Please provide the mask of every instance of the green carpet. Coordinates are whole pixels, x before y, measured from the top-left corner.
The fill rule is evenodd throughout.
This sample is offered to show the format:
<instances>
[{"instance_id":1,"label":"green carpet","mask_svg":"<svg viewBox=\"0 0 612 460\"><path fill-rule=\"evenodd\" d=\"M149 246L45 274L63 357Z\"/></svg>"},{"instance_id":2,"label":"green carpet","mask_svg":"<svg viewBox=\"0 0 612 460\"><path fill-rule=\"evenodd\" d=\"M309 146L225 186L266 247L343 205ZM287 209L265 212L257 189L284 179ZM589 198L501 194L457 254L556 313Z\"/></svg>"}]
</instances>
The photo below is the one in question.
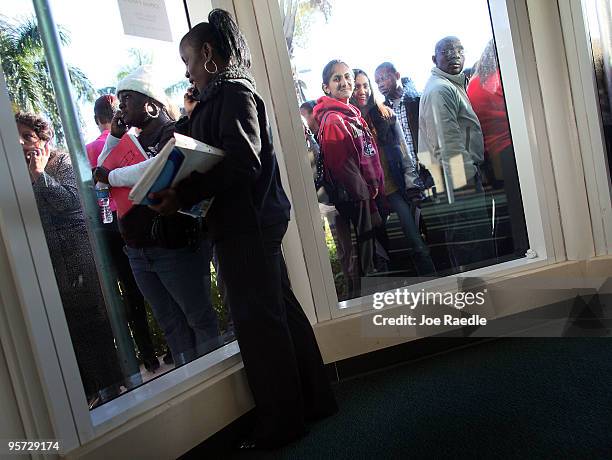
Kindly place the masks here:
<instances>
[{"instance_id":1,"label":"green carpet","mask_svg":"<svg viewBox=\"0 0 612 460\"><path fill-rule=\"evenodd\" d=\"M223 448L223 452L208 450L205 443L188 454L189 458L346 459L411 458L612 458L612 339L578 338L548 339L517 338L494 340L341 382L335 388L340 410L339 414L311 426L309 436L277 452L238 452Z\"/></svg>"}]
</instances>

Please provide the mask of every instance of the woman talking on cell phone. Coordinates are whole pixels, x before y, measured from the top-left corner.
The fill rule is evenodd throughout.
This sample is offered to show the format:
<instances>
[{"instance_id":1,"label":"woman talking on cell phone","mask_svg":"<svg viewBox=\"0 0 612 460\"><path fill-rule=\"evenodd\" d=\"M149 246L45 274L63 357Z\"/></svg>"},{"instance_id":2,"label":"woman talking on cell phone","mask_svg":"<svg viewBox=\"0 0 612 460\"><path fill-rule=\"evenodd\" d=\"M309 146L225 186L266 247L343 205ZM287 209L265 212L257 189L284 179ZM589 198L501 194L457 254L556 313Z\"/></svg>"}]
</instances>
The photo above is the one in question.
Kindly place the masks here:
<instances>
[{"instance_id":1,"label":"woman talking on cell phone","mask_svg":"<svg viewBox=\"0 0 612 460\"><path fill-rule=\"evenodd\" d=\"M248 380L256 405L257 420L252 434L241 444L241 448L275 448L300 437L305 431L305 421L315 420L334 413L337 409L312 328L290 287L280 244L288 226L290 205L282 186L264 102L255 90L255 81L249 72L250 52L244 37L228 12L216 9L209 14L208 21L195 26L181 40L180 53L187 69L186 76L199 92L198 103L188 119L178 120L177 130L225 151L225 159L207 173L195 173L173 188L153 195L162 202L153 208L163 214L172 214L180 208L214 196L214 201L206 217L206 223L215 245L227 292L227 297Z\"/></svg>"},{"instance_id":2,"label":"woman talking on cell phone","mask_svg":"<svg viewBox=\"0 0 612 460\"><path fill-rule=\"evenodd\" d=\"M38 208L69 330L86 395L90 408L119 395L122 378L111 329L100 287L92 249L88 237L86 218L81 207L75 173L68 153L53 148L52 141L54 134L51 124L40 116L32 113L18 112L15 117L21 144Z\"/></svg>"},{"instance_id":3,"label":"woman talking on cell phone","mask_svg":"<svg viewBox=\"0 0 612 460\"><path fill-rule=\"evenodd\" d=\"M126 245L125 249L138 287L151 306L154 316L162 329L176 365L183 364L211 350L219 345L217 317L212 307L210 295L210 263L211 251L209 241L202 237L200 220L181 214L165 217L144 205L134 205L119 221L119 228ZM175 123L168 113L165 92L155 83L152 66L145 65L138 68L119 82L117 88L119 108L111 123L111 131L97 164L102 165L108 152L115 146L131 126L139 129L138 141L148 157L153 158L173 136ZM109 171L99 167L94 170L94 180L110 184L112 193L112 187L133 187L143 172L141 167L142 163Z\"/></svg>"}]
</instances>

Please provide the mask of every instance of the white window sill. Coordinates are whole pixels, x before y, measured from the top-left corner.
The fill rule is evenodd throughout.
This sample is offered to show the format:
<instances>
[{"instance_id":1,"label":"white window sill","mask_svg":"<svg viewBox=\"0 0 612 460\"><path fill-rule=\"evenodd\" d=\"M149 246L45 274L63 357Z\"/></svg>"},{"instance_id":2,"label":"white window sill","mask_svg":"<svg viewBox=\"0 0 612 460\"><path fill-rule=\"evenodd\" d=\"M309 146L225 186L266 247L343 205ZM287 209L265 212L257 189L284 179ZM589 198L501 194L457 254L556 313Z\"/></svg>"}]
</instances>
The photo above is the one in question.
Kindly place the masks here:
<instances>
[{"instance_id":1,"label":"white window sill","mask_svg":"<svg viewBox=\"0 0 612 460\"><path fill-rule=\"evenodd\" d=\"M241 361L238 343L234 341L186 365L158 377L135 389L128 392L90 412L95 438L135 417L163 404L172 398L203 382L213 378ZM543 257L532 259L519 259L442 278L433 279L410 286L416 290L444 290L450 292L457 289L457 278L482 277L497 278L546 265L548 261ZM370 311L372 306L372 295L360 298L339 302L339 317Z\"/></svg>"},{"instance_id":2,"label":"white window sill","mask_svg":"<svg viewBox=\"0 0 612 460\"><path fill-rule=\"evenodd\" d=\"M523 271L538 268L551 263L546 257L540 256L535 258L522 258L452 275L439 278L432 278L417 284L413 284L409 286L410 290L418 291L422 289L429 291L440 291L451 292L456 291L458 286L457 281L460 278L469 278L484 277L491 279L507 276L519 273ZM342 317L347 315L356 314L366 311L371 311L373 299L372 295L362 297L343 301L338 303L338 309L335 313L334 317Z\"/></svg>"},{"instance_id":3,"label":"white window sill","mask_svg":"<svg viewBox=\"0 0 612 460\"><path fill-rule=\"evenodd\" d=\"M179 368L175 369L92 410L90 414L96 437L139 415L144 413L199 384L214 377L225 370L235 365L241 361L240 351L236 340Z\"/></svg>"}]
</instances>

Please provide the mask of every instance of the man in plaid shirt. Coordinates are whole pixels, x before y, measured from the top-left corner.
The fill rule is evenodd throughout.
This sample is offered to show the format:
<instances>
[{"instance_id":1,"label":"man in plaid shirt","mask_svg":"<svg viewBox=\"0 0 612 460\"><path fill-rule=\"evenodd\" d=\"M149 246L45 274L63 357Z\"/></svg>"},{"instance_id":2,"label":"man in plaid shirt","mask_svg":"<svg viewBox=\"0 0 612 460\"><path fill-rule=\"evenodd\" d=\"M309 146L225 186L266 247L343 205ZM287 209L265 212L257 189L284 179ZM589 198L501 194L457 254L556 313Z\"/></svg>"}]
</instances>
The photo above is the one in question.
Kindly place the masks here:
<instances>
[{"instance_id":1,"label":"man in plaid shirt","mask_svg":"<svg viewBox=\"0 0 612 460\"><path fill-rule=\"evenodd\" d=\"M400 74L392 63L388 62L384 62L376 68L375 75L375 81L380 91L385 98L385 104L392 108L399 119L409 151L408 152L416 163L418 159L416 152L418 144L418 130L419 106L420 98L418 93L412 84L411 80L406 78L402 79Z\"/></svg>"}]
</instances>

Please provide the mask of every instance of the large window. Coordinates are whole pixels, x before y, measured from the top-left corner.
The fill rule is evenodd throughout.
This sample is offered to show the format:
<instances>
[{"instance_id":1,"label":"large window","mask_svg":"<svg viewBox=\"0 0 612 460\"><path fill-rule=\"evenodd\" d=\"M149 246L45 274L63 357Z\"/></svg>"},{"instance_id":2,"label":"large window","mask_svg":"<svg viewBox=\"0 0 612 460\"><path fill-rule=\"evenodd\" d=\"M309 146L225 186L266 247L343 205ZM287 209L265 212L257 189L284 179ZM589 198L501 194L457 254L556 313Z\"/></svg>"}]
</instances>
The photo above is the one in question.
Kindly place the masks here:
<instances>
[{"instance_id":1,"label":"large window","mask_svg":"<svg viewBox=\"0 0 612 460\"><path fill-rule=\"evenodd\" d=\"M524 257L530 248L504 92L504 76L499 63L487 0L473 0L467 4L444 0L399 3L391 1L360 5L344 0L316 2L280 2L288 46L321 215L321 231L325 233L338 299L342 302L368 294L378 279L396 279L402 284L413 284L427 278L445 276ZM342 61L326 67L331 60Z\"/></svg>"},{"instance_id":2,"label":"large window","mask_svg":"<svg viewBox=\"0 0 612 460\"><path fill-rule=\"evenodd\" d=\"M612 6L609 0L589 0L584 2L586 8L597 86L601 120L607 153L608 165L612 165L612 47L612 31L611 27L612 15Z\"/></svg>"},{"instance_id":3,"label":"large window","mask_svg":"<svg viewBox=\"0 0 612 460\"><path fill-rule=\"evenodd\" d=\"M155 11L131 11L135 2L98 1L88 20L83 20L82 3L75 1L50 1L62 40L62 55L68 67L79 110L82 137L87 145L87 151L69 151L32 3L4 1L0 2L2 13L2 65L16 118L22 149L12 153L21 160L32 186L88 405L92 409L142 384L213 350L233 339L232 326L222 299L222 285L212 263L212 247L201 231L201 220L185 216L178 221L167 221L154 215L145 207L136 207L119 217L113 203L113 186L107 203L96 195L91 172L107 136L113 111L122 108L127 122L128 111L125 94L115 102L117 83L143 64L148 66L160 91L156 107L169 122L178 118L188 84L178 50L179 40L189 28L182 2L147 2ZM153 132L143 123L133 123L131 130L146 146L145 153L150 156L160 147L162 127ZM137 14L153 21L148 29L132 25L130 35L123 29ZM105 220L100 204L109 206ZM150 113L157 118L149 100Z\"/></svg>"}]
</instances>

